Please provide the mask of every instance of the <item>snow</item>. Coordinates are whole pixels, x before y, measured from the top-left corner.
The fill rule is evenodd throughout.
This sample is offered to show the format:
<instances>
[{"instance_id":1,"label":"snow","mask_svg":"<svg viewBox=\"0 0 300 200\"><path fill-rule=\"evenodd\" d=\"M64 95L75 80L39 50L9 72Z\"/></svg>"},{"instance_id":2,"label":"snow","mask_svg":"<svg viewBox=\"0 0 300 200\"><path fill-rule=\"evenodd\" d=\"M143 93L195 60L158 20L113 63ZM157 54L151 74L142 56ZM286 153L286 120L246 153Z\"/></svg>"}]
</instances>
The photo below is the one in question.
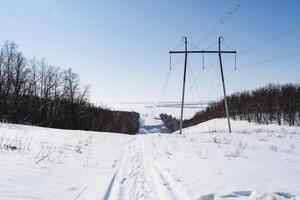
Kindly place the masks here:
<instances>
[{"instance_id":1,"label":"snow","mask_svg":"<svg viewBox=\"0 0 300 200\"><path fill-rule=\"evenodd\" d=\"M21 125L0 123L0 199L9 200L14 199L75 199L82 200L105 199L192 199L207 200L220 199L224 200L241 199L259 199L266 200L270 199L291 200L300 199L300 127L294 127L271 125L260 125L243 121L232 121L233 133L227 133L227 119L215 119L198 125L184 129L182 135L157 133L133 135L52 129ZM160 121L154 118L149 114L141 123L161 126ZM154 131L155 127L146 131Z\"/></svg>"}]
</instances>

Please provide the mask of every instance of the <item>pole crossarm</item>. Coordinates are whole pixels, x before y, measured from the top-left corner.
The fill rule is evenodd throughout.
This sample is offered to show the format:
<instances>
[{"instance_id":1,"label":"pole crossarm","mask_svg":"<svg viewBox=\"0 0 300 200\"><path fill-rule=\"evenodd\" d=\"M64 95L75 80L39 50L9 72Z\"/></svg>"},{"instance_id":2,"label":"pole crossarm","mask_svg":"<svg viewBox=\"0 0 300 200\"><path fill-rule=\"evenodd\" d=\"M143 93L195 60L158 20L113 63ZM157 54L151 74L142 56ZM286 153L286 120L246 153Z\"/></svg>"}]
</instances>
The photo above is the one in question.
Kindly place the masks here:
<instances>
[{"instance_id":1,"label":"pole crossarm","mask_svg":"<svg viewBox=\"0 0 300 200\"><path fill-rule=\"evenodd\" d=\"M204 50L200 51L169 51L170 54L174 54L189 53L203 53L201 54L207 53L212 53L210 54L218 53L216 54L223 53L238 53L235 51L207 51Z\"/></svg>"}]
</instances>

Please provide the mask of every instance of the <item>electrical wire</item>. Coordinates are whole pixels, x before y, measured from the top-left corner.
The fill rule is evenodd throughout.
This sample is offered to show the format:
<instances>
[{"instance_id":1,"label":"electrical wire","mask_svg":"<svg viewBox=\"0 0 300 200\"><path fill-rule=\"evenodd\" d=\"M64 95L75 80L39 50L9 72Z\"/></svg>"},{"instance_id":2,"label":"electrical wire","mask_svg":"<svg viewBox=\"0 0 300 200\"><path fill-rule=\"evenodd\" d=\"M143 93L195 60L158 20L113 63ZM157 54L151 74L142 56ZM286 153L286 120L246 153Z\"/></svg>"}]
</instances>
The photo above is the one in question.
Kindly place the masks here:
<instances>
[{"instance_id":1,"label":"electrical wire","mask_svg":"<svg viewBox=\"0 0 300 200\"><path fill-rule=\"evenodd\" d=\"M217 65L212 69L214 69L212 78L210 84L210 88L209 92L210 91L208 95L208 100L211 101L211 97L214 90L218 87L219 83L220 82L217 82L216 75L218 70L217 71L218 67ZM213 89L214 82L216 82L218 83L217 84Z\"/></svg>"},{"instance_id":2,"label":"electrical wire","mask_svg":"<svg viewBox=\"0 0 300 200\"><path fill-rule=\"evenodd\" d=\"M158 106L160 104L163 98L168 84L169 80L172 70L170 69L169 68L166 79L165 80L161 94L159 100L157 104Z\"/></svg>"},{"instance_id":3,"label":"electrical wire","mask_svg":"<svg viewBox=\"0 0 300 200\"><path fill-rule=\"evenodd\" d=\"M223 46L227 47L229 49L234 51L235 49L232 48L228 45L223 42L222 41Z\"/></svg>"},{"instance_id":4,"label":"electrical wire","mask_svg":"<svg viewBox=\"0 0 300 200\"><path fill-rule=\"evenodd\" d=\"M239 69L242 69L252 67L266 63L275 61L276 60L277 60L287 57L299 54L300 53L299 49L298 51L296 51L286 54L280 56L267 59L259 61L254 63L248 64L241 66L239 66Z\"/></svg>"},{"instance_id":5,"label":"electrical wire","mask_svg":"<svg viewBox=\"0 0 300 200\"><path fill-rule=\"evenodd\" d=\"M195 102L195 96L194 92L196 91L192 90L186 90L185 95L188 96L186 95L191 94L193 102L194 100ZM189 79L189 83L191 86L192 82L191 81L193 80L193 76L192 75L191 70L186 70L188 71ZM187 66L190 68L190 65Z\"/></svg>"},{"instance_id":6,"label":"electrical wire","mask_svg":"<svg viewBox=\"0 0 300 200\"><path fill-rule=\"evenodd\" d=\"M189 89L191 90L194 89L197 96L198 96L199 102L201 98L198 87L195 83L194 80L197 80L193 77L195 77L193 71L192 66L191 68L191 64L189 68L191 70L189 70L191 74L191 78L193 79L190 79L194 81L192 82L191 80L190 83L191 84Z\"/></svg>"},{"instance_id":7,"label":"electrical wire","mask_svg":"<svg viewBox=\"0 0 300 200\"><path fill-rule=\"evenodd\" d=\"M274 37L271 37L255 45L249 47L240 52L239 55L244 54L250 51L257 49L259 47L264 46L280 39L290 34L295 32L300 31L300 27L299 25L295 27L293 27L291 28L286 31L273 36Z\"/></svg>"},{"instance_id":8,"label":"electrical wire","mask_svg":"<svg viewBox=\"0 0 300 200\"><path fill-rule=\"evenodd\" d=\"M207 39L223 24L235 13L239 10L241 6L244 2L244 0L240 0L239 2L230 9L226 11L220 19L212 26L211 27L201 38L198 44L199 45L201 44Z\"/></svg>"},{"instance_id":9,"label":"electrical wire","mask_svg":"<svg viewBox=\"0 0 300 200\"><path fill-rule=\"evenodd\" d=\"M196 78L193 78L193 81L189 89L189 90L193 88L196 83L199 79L201 75L201 73L202 75L204 70L203 67L199 73L198 73Z\"/></svg>"},{"instance_id":10,"label":"electrical wire","mask_svg":"<svg viewBox=\"0 0 300 200\"><path fill-rule=\"evenodd\" d=\"M177 50L179 47L183 46L184 42L181 42L179 45L172 49L170 50L172 51Z\"/></svg>"},{"instance_id":11,"label":"electrical wire","mask_svg":"<svg viewBox=\"0 0 300 200\"><path fill-rule=\"evenodd\" d=\"M271 37L261 42L247 48L239 52L238 51L239 56L246 54L258 48L272 43L275 42L288 35L294 33L298 31L300 31L300 26L298 25L296 26L291 28L285 31ZM207 65L206 66L206 67L210 67L218 63L219 62L213 62L215 63L211 63ZM224 58L223 60L227 60L232 58L230 57L226 57L228 58ZM225 44L227 47L229 46Z\"/></svg>"},{"instance_id":12,"label":"electrical wire","mask_svg":"<svg viewBox=\"0 0 300 200\"><path fill-rule=\"evenodd\" d=\"M183 62L183 59L180 59L179 61L174 64L171 63L171 59L170 62L170 64L168 72L162 88L162 89L158 102L157 100L157 105L159 105L162 101L166 91L170 78L172 70L173 67L178 65L179 64Z\"/></svg>"}]
</instances>

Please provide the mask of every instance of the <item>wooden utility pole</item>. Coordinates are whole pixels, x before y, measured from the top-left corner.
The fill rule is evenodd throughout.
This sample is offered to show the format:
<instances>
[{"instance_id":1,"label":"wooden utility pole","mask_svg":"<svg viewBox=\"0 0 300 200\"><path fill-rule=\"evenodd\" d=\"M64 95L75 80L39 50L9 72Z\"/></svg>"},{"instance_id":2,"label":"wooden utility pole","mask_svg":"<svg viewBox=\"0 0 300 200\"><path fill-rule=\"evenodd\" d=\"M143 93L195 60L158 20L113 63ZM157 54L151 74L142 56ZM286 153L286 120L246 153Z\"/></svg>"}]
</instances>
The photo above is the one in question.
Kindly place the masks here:
<instances>
[{"instance_id":1,"label":"wooden utility pole","mask_svg":"<svg viewBox=\"0 0 300 200\"><path fill-rule=\"evenodd\" d=\"M180 133L179 131L180 135L182 133L183 119L183 115L184 103L185 89L186 75L187 59L187 37L183 37L185 45L185 55L184 70L183 83L182 98L181 108L180 123Z\"/></svg>"},{"instance_id":2,"label":"wooden utility pole","mask_svg":"<svg viewBox=\"0 0 300 200\"><path fill-rule=\"evenodd\" d=\"M219 49L219 57L220 67L222 82L223 87L224 99L225 109L228 123L228 127L230 134L231 132L231 126L230 122L229 113L227 101L226 91L224 77L223 72L222 59L220 51L221 53L221 39L224 37L219 37L218 43Z\"/></svg>"},{"instance_id":3,"label":"wooden utility pole","mask_svg":"<svg viewBox=\"0 0 300 200\"><path fill-rule=\"evenodd\" d=\"M219 50L217 51L208 51L204 50L198 51L188 51L187 48L187 37L183 37L185 41L185 50L183 51L169 51L170 54L185 54L184 72L183 83L182 101L181 106L180 128L180 134L182 133L183 119L184 99L185 89L186 73L187 61L187 57L189 53L194 54L192 53L198 54L196 53L205 54L209 53L212 54L218 54L219 56L220 65L222 82L223 86L224 98L226 114L228 122L228 126L229 132L231 132L231 128L229 116L229 112L227 103L226 92L224 77L223 72L222 59L221 54L225 53L229 53L229 54L233 53L236 54L236 51L222 51L221 48L221 41L222 37L219 37Z\"/></svg>"}]
</instances>

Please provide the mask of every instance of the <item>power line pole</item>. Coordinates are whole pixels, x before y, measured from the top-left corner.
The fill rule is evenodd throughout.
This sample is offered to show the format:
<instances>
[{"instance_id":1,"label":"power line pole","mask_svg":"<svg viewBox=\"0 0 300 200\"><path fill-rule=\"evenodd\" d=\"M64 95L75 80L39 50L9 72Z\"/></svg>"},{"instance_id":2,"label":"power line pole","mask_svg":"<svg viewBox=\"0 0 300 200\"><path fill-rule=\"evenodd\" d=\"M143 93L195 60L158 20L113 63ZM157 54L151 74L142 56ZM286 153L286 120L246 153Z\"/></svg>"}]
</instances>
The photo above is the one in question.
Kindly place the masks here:
<instances>
[{"instance_id":1,"label":"power line pole","mask_svg":"<svg viewBox=\"0 0 300 200\"><path fill-rule=\"evenodd\" d=\"M223 86L224 96L225 107L228 123L229 132L231 132L231 128L230 124L229 113L227 102L225 85L223 72L222 59L221 54L223 53L227 53L231 54L232 53L236 54L236 51L222 51L221 48L221 38L223 37L219 37L219 50L217 51L207 51L203 50L199 51L189 51L187 48L187 37L183 37L183 38L185 42L185 50L183 51L169 51L170 54L185 54L184 72L183 83L182 99L181 108L180 127L180 134L182 133L183 119L184 100L185 88L186 75L187 59L188 54L194 54L192 53L198 54L196 53L203 54L208 54L206 53L215 54L219 54L219 57L221 72Z\"/></svg>"},{"instance_id":2,"label":"power line pole","mask_svg":"<svg viewBox=\"0 0 300 200\"><path fill-rule=\"evenodd\" d=\"M179 134L183 133L182 132L183 120L183 115L184 103L185 89L186 75L187 59L187 37L183 37L185 45L185 55L184 70L183 83L182 98L181 108L180 123L180 130Z\"/></svg>"},{"instance_id":3,"label":"power line pole","mask_svg":"<svg viewBox=\"0 0 300 200\"><path fill-rule=\"evenodd\" d=\"M223 87L224 99L225 109L228 123L228 127L230 134L231 132L231 126L230 122L229 113L227 101L226 91L224 77L223 72L222 59L220 51L221 53L221 39L224 37L219 37L218 43L219 49L219 57L220 67L222 82Z\"/></svg>"}]
</instances>

